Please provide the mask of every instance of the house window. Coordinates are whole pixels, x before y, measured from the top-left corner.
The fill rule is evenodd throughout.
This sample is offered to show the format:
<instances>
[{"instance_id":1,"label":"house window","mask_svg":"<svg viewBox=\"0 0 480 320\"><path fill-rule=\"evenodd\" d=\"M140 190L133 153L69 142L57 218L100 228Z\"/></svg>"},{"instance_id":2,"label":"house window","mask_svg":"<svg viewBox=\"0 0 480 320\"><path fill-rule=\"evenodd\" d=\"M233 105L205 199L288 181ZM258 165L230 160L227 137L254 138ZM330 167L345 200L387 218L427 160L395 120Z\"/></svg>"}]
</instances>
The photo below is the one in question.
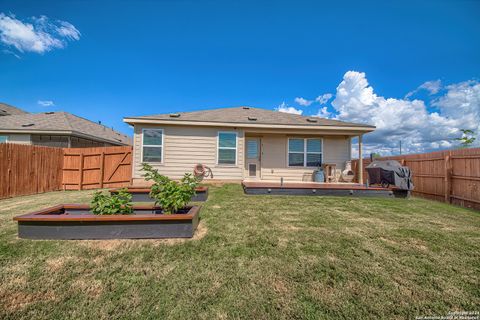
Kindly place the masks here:
<instances>
[{"instance_id":1,"label":"house window","mask_svg":"<svg viewBox=\"0 0 480 320\"><path fill-rule=\"evenodd\" d=\"M288 141L288 166L293 167L317 167L321 166L322 162L322 139L312 138L302 139L304 138L289 138Z\"/></svg>"},{"instance_id":2,"label":"house window","mask_svg":"<svg viewBox=\"0 0 480 320\"><path fill-rule=\"evenodd\" d=\"M237 132L218 132L218 164L235 165L237 156Z\"/></svg>"},{"instance_id":3,"label":"house window","mask_svg":"<svg viewBox=\"0 0 480 320\"><path fill-rule=\"evenodd\" d=\"M8 136L2 135L0 135L0 143L6 143L8 139Z\"/></svg>"},{"instance_id":4,"label":"house window","mask_svg":"<svg viewBox=\"0 0 480 320\"><path fill-rule=\"evenodd\" d=\"M144 162L157 163L161 163L163 160L163 129L143 129L142 132L143 139L142 144L142 161Z\"/></svg>"},{"instance_id":5,"label":"house window","mask_svg":"<svg viewBox=\"0 0 480 320\"><path fill-rule=\"evenodd\" d=\"M304 139L298 139L294 138L296 139L289 139L288 142L288 166L302 167L304 166L305 150Z\"/></svg>"}]
</instances>

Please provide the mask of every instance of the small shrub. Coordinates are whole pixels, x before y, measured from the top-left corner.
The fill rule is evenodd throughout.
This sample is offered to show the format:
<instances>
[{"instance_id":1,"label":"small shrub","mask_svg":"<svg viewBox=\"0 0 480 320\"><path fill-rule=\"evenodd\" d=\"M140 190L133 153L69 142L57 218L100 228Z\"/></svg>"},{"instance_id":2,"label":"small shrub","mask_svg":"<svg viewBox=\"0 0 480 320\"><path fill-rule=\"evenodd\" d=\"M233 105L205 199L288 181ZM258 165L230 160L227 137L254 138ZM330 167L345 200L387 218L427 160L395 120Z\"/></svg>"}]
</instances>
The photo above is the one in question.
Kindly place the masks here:
<instances>
[{"instance_id":1,"label":"small shrub","mask_svg":"<svg viewBox=\"0 0 480 320\"><path fill-rule=\"evenodd\" d=\"M117 194L106 195L101 192L96 192L91 202L91 208L93 213L99 215L127 214L133 213L133 209L131 204L132 196L131 194L127 192L127 189L120 189Z\"/></svg>"},{"instance_id":2,"label":"small shrub","mask_svg":"<svg viewBox=\"0 0 480 320\"><path fill-rule=\"evenodd\" d=\"M143 175L146 181L153 181L154 183L151 188L150 196L155 199L155 204L160 206L165 214L171 214L177 212L179 209L184 208L195 194L195 189L198 185L198 181L191 173L185 173L184 177L178 182L172 180L158 173L158 170L154 169L151 165L144 163L142 165L142 170L146 172Z\"/></svg>"}]
</instances>

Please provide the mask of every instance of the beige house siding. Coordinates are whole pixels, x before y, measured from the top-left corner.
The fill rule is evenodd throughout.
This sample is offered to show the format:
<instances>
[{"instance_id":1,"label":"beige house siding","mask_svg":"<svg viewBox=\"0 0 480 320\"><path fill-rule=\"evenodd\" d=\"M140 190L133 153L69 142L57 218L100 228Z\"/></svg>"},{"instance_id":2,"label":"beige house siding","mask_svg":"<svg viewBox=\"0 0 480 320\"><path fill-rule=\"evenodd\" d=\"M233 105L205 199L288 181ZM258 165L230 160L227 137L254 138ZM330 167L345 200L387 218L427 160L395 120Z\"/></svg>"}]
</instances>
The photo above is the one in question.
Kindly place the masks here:
<instances>
[{"instance_id":1,"label":"beige house siding","mask_svg":"<svg viewBox=\"0 0 480 320\"><path fill-rule=\"evenodd\" d=\"M271 135L262 137L262 149L261 178L265 180L277 180L283 177L285 181L311 181L312 174L315 168L288 167L287 162L287 155L288 135ZM320 136L316 137L323 139L323 163L335 163L338 169L344 169L346 161L350 160L351 156L351 142L350 137ZM313 138L314 136L309 135L308 138Z\"/></svg>"},{"instance_id":2,"label":"beige house siding","mask_svg":"<svg viewBox=\"0 0 480 320\"><path fill-rule=\"evenodd\" d=\"M162 174L168 176L173 179L180 179L187 172L192 172L195 165L199 163L205 164L212 169L214 180L221 180L238 181L242 180L243 174L243 166L244 156L243 151L244 135L243 130L232 130L232 128L216 127L173 126L145 125L135 125L134 134L134 160L133 173L134 183L139 183L143 182L141 169L142 157L142 129L147 128L154 128L163 129L163 143L164 147L163 152L163 163L159 164L151 163ZM229 166L225 165L217 165L217 136L219 131L233 131L237 132L237 164Z\"/></svg>"},{"instance_id":3,"label":"beige house siding","mask_svg":"<svg viewBox=\"0 0 480 320\"><path fill-rule=\"evenodd\" d=\"M259 134L247 133L242 129L237 129L221 127L213 127L162 125L144 125L136 124L134 131L134 159L133 174L134 184L144 184L141 171L142 155L142 129L147 128L163 129L163 164L152 164L160 173L179 180L187 172L192 172L195 164L201 163L210 167L213 172L213 180L239 181L246 177L248 161L245 161L244 148L245 135L250 136L257 136L261 138L261 178L265 180L278 180L282 177L287 181L311 181L312 173L315 168L288 168L287 163L287 148L289 135L264 133ZM323 163L336 163L338 169L344 169L346 161L351 159L351 137L341 136L320 136L310 135L302 136L297 134L290 136L310 138L317 137L323 139ZM230 166L217 165L217 137L219 131L234 131L238 133L237 148L237 164Z\"/></svg>"},{"instance_id":4,"label":"beige house siding","mask_svg":"<svg viewBox=\"0 0 480 320\"><path fill-rule=\"evenodd\" d=\"M338 169L344 170L345 166L345 162L351 159L351 137L326 137L324 140L324 163L335 163Z\"/></svg>"}]
</instances>

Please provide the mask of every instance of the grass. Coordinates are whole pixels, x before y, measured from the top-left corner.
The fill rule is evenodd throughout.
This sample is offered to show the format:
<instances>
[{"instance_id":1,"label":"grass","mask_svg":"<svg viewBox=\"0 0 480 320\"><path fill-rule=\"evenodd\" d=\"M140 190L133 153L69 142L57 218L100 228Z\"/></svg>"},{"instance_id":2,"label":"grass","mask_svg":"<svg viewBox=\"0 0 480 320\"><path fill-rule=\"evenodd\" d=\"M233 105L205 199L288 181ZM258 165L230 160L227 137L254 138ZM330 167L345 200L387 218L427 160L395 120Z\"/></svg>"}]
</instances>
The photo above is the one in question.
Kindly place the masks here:
<instances>
[{"instance_id":1,"label":"grass","mask_svg":"<svg viewBox=\"0 0 480 320\"><path fill-rule=\"evenodd\" d=\"M0 319L62 319L66 318L117 319L219 319L234 318L257 319L306 319L329 318L370 319L374 318L401 319L427 315L443 315L451 311L478 310L480 303L480 213L465 209L420 199L389 199L281 196L245 196L238 184L211 188L209 200L203 205L198 233L193 240L34 241L18 239L13 216L59 203L88 202L93 191L55 192L0 201Z\"/></svg>"}]
</instances>

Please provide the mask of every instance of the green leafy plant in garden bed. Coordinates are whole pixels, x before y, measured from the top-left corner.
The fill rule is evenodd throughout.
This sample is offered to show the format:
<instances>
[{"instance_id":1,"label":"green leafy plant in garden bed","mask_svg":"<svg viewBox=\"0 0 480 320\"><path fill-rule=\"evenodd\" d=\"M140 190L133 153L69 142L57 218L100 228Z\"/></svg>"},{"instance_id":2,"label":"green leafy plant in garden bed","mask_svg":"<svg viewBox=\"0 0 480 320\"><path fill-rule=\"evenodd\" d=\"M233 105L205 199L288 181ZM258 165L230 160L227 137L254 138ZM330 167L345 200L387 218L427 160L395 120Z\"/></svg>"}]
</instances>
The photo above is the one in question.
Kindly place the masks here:
<instances>
[{"instance_id":1,"label":"green leafy plant in garden bed","mask_svg":"<svg viewBox=\"0 0 480 320\"><path fill-rule=\"evenodd\" d=\"M186 206L190 200L195 194L195 189L198 185L198 181L192 174L186 173L182 179L178 182L172 180L158 173L158 170L154 169L151 165L144 163L142 165L142 170L146 172L143 175L146 181L153 181L154 183L151 188L150 196L155 199L155 204L160 206L165 214L172 214L177 212Z\"/></svg>"},{"instance_id":2,"label":"green leafy plant in garden bed","mask_svg":"<svg viewBox=\"0 0 480 320\"><path fill-rule=\"evenodd\" d=\"M99 215L127 214L133 213L133 209L131 204L132 196L131 194L127 192L127 189L119 189L118 193L114 193L110 195L103 194L102 192L95 192L94 196L91 202L91 208L93 213Z\"/></svg>"}]
</instances>

